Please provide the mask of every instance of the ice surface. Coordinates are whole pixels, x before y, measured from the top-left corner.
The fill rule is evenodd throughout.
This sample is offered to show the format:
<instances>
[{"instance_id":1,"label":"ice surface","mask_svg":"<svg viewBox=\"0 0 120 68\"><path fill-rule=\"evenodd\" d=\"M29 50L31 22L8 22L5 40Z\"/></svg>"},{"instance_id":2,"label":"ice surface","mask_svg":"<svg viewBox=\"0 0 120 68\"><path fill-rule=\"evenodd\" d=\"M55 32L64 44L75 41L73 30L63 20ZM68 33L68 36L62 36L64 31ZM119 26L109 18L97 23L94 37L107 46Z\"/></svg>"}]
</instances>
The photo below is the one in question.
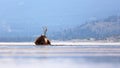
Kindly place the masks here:
<instances>
[{"instance_id":1,"label":"ice surface","mask_svg":"<svg viewBox=\"0 0 120 68\"><path fill-rule=\"evenodd\" d=\"M71 42L67 41L67 42L60 41L59 41L52 42L52 45L59 45L57 46L32 46L35 44L32 42L1 42L0 45L0 68L120 68L120 48L119 43L109 43L91 42ZM63 46L58 46L61 45ZM105 46L100 46L103 45ZM73 46L70 46L71 45ZM84 46L85 45L87 46Z\"/></svg>"}]
</instances>

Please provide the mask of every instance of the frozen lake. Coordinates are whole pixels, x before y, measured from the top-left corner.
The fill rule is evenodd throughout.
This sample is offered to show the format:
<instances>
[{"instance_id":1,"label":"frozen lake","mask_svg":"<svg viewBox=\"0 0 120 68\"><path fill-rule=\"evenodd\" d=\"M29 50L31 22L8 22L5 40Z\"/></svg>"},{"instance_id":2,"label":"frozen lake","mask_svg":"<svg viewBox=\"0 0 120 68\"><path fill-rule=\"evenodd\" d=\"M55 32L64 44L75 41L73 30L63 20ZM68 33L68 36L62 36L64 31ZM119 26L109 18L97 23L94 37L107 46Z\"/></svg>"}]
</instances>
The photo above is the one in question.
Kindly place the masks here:
<instances>
[{"instance_id":1,"label":"frozen lake","mask_svg":"<svg viewBox=\"0 0 120 68\"><path fill-rule=\"evenodd\" d=\"M0 46L0 67L3 68L36 68L120 68L120 45L87 45L64 45L58 46L54 45L48 46L40 46L30 45L26 45L20 46L22 45L16 45L6 44L6 45L2 43Z\"/></svg>"}]
</instances>

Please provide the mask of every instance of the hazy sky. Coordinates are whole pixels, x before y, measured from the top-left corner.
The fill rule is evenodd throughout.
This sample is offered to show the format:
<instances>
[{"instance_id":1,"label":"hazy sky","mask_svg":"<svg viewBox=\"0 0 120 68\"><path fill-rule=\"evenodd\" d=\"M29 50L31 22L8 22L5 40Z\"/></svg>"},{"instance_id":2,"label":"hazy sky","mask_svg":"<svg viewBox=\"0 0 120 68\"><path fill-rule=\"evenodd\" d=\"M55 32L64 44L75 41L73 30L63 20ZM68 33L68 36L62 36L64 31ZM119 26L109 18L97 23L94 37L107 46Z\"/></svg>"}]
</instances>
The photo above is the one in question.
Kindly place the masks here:
<instances>
[{"instance_id":1,"label":"hazy sky","mask_svg":"<svg viewBox=\"0 0 120 68\"><path fill-rule=\"evenodd\" d=\"M13 24L15 26L22 26L26 25L30 23L30 24L35 26L36 25L48 25L46 26L50 27L66 26L77 25L83 23L86 21L90 20L94 20L105 17L113 15L120 14L120 0L0 0L0 25L2 23Z\"/></svg>"}]
</instances>

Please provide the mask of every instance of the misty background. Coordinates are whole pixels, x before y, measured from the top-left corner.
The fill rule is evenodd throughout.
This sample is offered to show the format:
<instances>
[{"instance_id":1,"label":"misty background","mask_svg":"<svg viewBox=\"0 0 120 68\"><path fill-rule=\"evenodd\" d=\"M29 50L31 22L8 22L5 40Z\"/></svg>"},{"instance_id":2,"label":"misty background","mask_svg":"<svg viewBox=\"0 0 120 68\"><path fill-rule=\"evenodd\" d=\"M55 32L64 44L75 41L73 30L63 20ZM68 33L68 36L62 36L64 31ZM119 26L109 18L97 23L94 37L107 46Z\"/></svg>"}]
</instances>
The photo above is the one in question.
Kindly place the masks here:
<instances>
[{"instance_id":1,"label":"misty background","mask_svg":"<svg viewBox=\"0 0 120 68\"><path fill-rule=\"evenodd\" d=\"M119 30L120 28L112 28L115 30L111 31L110 30L112 29L106 30L109 32L103 34L99 33L94 32L96 31L98 32L98 30L96 30L92 32L91 30L87 30L88 28L88 27L83 30L81 27L81 25L87 27L85 26L89 24L87 23L92 23L91 26L92 27L94 26L93 22L103 22L100 24L104 25L104 22L111 22L114 18L114 21L112 21L112 24L115 22L119 27L120 22L119 19L120 21L119 15L120 17L120 1L118 0L0 0L0 41L4 42L9 41L34 41L35 38L41 35L43 31L42 28L42 27L46 26L48 27L48 31L47 34L50 39L75 39L94 38L99 39L113 36L118 36L120 35ZM108 36L105 35L109 33L115 33ZM110 24L110 28L112 26L116 27L116 25L111 25ZM87 31L85 32L81 32L79 31ZM78 33L78 34L74 32L80 32ZM106 19L110 19L108 20L106 21ZM104 26L104 27L108 26L108 25ZM93 37L95 36L99 36L97 37ZM87 35L84 34L88 33L87 34ZM83 34L80 33L85 33ZM104 19L105 21L103 21ZM101 28L100 26L99 28ZM107 28L103 28L105 29ZM93 34L94 36L92 36ZM77 29L79 30L76 30ZM114 31L116 32L113 32ZM76 34L73 34L74 33Z\"/></svg>"}]
</instances>

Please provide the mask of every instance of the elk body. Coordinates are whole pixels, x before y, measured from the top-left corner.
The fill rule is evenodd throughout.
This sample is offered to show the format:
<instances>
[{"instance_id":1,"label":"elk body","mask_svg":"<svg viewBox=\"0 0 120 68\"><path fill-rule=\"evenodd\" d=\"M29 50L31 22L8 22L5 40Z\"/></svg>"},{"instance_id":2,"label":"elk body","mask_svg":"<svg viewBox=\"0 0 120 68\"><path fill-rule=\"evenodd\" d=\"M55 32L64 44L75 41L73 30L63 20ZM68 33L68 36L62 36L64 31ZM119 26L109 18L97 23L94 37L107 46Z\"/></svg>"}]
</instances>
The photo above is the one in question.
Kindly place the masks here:
<instances>
[{"instance_id":1,"label":"elk body","mask_svg":"<svg viewBox=\"0 0 120 68\"><path fill-rule=\"evenodd\" d=\"M46 36L47 28L43 28L44 32L41 36L36 39L34 43L37 45L51 45L51 43Z\"/></svg>"}]
</instances>

